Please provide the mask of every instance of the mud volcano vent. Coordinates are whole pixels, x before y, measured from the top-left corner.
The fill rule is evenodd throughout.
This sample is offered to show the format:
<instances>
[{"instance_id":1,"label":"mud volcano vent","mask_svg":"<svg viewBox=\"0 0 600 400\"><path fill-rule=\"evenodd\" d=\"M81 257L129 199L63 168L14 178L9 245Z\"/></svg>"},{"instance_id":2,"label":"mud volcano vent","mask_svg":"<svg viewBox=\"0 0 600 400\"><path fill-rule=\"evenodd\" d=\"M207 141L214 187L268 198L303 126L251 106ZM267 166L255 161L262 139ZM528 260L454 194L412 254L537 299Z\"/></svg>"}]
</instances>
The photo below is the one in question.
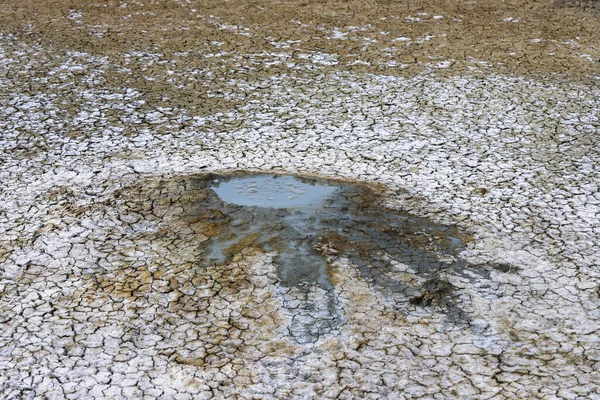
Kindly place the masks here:
<instances>
[{"instance_id":1,"label":"mud volcano vent","mask_svg":"<svg viewBox=\"0 0 600 400\"><path fill-rule=\"evenodd\" d=\"M224 276L220 285L233 292L241 290L245 282L233 278L227 266L234 262L260 253L271 254L277 273L276 281L291 319L288 332L299 343L315 342L324 335L333 334L344 322L335 294L335 280L332 274L339 262L349 263L373 290L379 291L396 304L399 313L435 307L444 311L451 323L466 323L470 318L453 301L455 289L442 277L447 273L464 276L473 276L469 265L459 256L469 239L454 226L440 224L400 211L383 207L384 197L373 186L357 183L281 175L249 174L209 175L164 179L126 189L119 193L119 213L128 221L132 236L152 263L168 269L181 268L175 287L184 286L194 293L211 283L200 278L208 268Z\"/></svg>"}]
</instances>

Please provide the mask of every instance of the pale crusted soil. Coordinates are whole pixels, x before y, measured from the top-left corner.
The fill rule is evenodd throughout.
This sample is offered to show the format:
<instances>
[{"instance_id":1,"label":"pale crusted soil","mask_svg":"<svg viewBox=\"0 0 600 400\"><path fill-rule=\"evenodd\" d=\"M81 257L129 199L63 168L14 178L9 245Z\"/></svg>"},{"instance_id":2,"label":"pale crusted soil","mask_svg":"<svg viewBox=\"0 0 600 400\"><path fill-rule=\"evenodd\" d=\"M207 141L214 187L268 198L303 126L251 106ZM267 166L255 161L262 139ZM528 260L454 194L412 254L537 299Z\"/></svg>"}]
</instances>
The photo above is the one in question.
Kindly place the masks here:
<instances>
[{"instance_id":1,"label":"pale crusted soil","mask_svg":"<svg viewBox=\"0 0 600 400\"><path fill-rule=\"evenodd\" d=\"M0 390L3 398L498 398L600 398L600 229L599 12L596 1L466 2L306 2L84 1L31 2L10 0L0 3ZM381 290L349 258L338 255L335 241L318 248L328 256L331 289L286 287L276 272L275 253L264 252L245 237L232 248L233 257L221 265L203 263L203 242L212 240L225 217L199 206L202 195L191 182L202 174L238 170L299 173L382 185L386 206L456 227L470 237L459 257L473 267L462 274L447 270L430 280L410 265L392 262L391 279L421 291L403 296ZM292 329L331 318L336 327L316 334L317 341L300 340ZM389 255L373 252L373 267Z\"/></svg>"}]
</instances>

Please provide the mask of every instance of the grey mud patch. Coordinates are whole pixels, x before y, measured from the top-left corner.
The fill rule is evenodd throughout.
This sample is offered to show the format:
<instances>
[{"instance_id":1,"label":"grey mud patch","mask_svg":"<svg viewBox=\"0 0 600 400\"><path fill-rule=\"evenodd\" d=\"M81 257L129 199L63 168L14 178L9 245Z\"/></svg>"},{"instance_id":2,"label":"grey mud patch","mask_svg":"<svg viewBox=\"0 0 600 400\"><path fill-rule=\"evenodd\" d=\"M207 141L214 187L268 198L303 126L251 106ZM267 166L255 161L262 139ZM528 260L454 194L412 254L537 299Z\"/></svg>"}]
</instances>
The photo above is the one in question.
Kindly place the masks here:
<instances>
[{"instance_id":1,"label":"grey mud patch","mask_svg":"<svg viewBox=\"0 0 600 400\"><path fill-rule=\"evenodd\" d=\"M449 274L472 278L476 270L459 256L472 238L454 226L441 224L400 211L384 207L385 197L380 189L362 183L289 176L240 174L226 175L209 174L200 176L176 177L125 189L119 195L119 213L140 240L147 242L149 250L162 246L161 259L163 263L173 257L188 260L191 269L218 268L257 253L272 253L279 281L279 292L290 318L288 332L298 343L314 343L323 335L335 333L344 322L336 293L335 269L338 261L347 260L357 269L361 278L395 304L398 312L407 314L416 308L436 307L444 311L452 323L469 324L469 316L457 305L455 287L444 277ZM148 229L149 214L154 217L157 229Z\"/></svg>"}]
</instances>

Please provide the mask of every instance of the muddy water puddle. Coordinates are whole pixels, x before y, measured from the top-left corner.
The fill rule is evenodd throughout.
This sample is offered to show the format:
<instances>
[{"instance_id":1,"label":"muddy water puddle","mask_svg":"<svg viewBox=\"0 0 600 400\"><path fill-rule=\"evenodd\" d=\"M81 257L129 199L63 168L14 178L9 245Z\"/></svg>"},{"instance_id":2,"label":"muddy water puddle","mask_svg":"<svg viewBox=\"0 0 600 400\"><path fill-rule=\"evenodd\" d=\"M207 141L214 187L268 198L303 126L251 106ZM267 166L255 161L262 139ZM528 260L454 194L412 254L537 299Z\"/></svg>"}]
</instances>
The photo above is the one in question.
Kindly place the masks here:
<instances>
[{"instance_id":1,"label":"muddy water puddle","mask_svg":"<svg viewBox=\"0 0 600 400\"><path fill-rule=\"evenodd\" d=\"M284 208L317 207L328 197L337 190L337 187L322 183L310 182L304 182L292 176L264 175L257 175L232 178L223 182L218 179L214 180L211 189L225 202L245 206L252 206L272 208Z\"/></svg>"},{"instance_id":2,"label":"muddy water puddle","mask_svg":"<svg viewBox=\"0 0 600 400\"><path fill-rule=\"evenodd\" d=\"M184 177L162 181L152 187L141 188L145 212L160 217L161 228L155 241L178 239L168 245L175 250L182 242L194 248L194 267L203 268L224 265L258 251L272 253L279 279L284 305L289 305L288 311L291 316L290 335L300 342L314 342L321 336L335 331L344 321L336 296L334 266L339 259L348 260L358 271L361 278L375 290L382 292L398 305L399 312L416 307L439 306L454 320L468 319L453 301L454 287L440 277L446 272L465 276L468 265L459 257L470 237L453 226L440 224L403 212L381 206L385 198L369 185L340 181L276 175L212 175Z\"/></svg>"}]
</instances>

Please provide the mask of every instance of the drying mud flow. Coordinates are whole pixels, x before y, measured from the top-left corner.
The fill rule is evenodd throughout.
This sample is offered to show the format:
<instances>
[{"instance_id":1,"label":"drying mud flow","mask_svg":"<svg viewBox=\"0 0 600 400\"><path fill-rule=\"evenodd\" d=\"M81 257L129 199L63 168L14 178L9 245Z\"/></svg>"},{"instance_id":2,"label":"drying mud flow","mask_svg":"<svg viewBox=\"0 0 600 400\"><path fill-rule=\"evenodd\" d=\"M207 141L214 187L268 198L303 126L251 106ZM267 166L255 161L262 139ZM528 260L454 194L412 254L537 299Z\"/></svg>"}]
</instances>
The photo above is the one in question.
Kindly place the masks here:
<instances>
[{"instance_id":1,"label":"drying mud flow","mask_svg":"<svg viewBox=\"0 0 600 400\"><path fill-rule=\"evenodd\" d=\"M51 0L45 1L0 0L0 399L600 399L600 2L595 0L396 0Z\"/></svg>"},{"instance_id":2,"label":"drying mud flow","mask_svg":"<svg viewBox=\"0 0 600 400\"><path fill-rule=\"evenodd\" d=\"M436 300L456 323L468 323L468 315L462 315L452 299L452 285L443 279L443 273L450 271L467 277L469 267L458 255L464 248L465 235L452 226L441 225L409 214L383 208L377 195L367 186L350 183L271 175L243 175L234 177L213 176L161 181L157 186L136 192L127 192L129 201L138 203L139 209L126 210L133 213L164 215L159 225L159 234L143 235L147 225L131 225L138 246L145 242L148 248L162 243L163 248L180 256L187 250L194 261L190 268L197 274L203 274L207 267L219 268L255 253L270 253L279 285L287 294L285 309L291 320L287 329L294 340L300 343L316 342L320 337L335 332L344 321L343 314L335 289L336 279L335 265L341 258L349 262L365 282L394 303L401 314L412 308L411 304L425 306ZM164 265L170 271L175 265ZM320 292L318 298L310 293Z\"/></svg>"}]
</instances>

